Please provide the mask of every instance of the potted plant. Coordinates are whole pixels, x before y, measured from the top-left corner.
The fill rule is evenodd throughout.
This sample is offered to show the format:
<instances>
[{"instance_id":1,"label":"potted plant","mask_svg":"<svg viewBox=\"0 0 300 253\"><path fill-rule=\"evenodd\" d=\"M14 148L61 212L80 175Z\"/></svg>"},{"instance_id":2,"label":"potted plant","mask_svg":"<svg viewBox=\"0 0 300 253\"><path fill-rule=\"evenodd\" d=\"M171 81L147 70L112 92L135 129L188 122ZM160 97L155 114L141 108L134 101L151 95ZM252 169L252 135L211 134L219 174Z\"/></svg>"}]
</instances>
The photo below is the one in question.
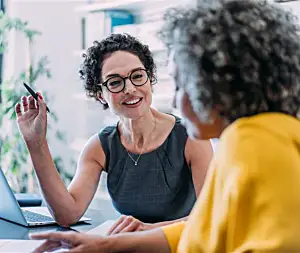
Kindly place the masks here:
<instances>
[{"instance_id":1,"label":"potted plant","mask_svg":"<svg viewBox=\"0 0 300 253\"><path fill-rule=\"evenodd\" d=\"M0 88L1 93L0 116L0 124L1 128L0 137L0 164L6 175L13 191L21 193L28 192L35 192L37 186L32 165L28 151L24 142L18 130L16 122L16 116L14 110L15 105L25 93L23 82L29 84L32 88L36 90L38 81L41 77L51 78L51 73L48 64L49 62L46 56L39 57L36 61L32 58L32 51L36 36L41 36L40 32L29 28L27 23L17 18L13 18L9 17L3 13L0 13L0 52L4 53L7 49L8 42L7 39L9 32L14 31L23 33L28 44L29 56L28 66L25 66L23 71L2 82ZM57 156L54 160L56 167L64 180L67 184L71 180L72 176L63 169L61 157ZM62 132L54 129L50 126L47 127L52 131L55 131L56 138L65 143L66 141ZM55 123L58 120L55 113L51 112L50 117L51 121ZM47 102L47 95L44 91L43 96Z\"/></svg>"}]
</instances>

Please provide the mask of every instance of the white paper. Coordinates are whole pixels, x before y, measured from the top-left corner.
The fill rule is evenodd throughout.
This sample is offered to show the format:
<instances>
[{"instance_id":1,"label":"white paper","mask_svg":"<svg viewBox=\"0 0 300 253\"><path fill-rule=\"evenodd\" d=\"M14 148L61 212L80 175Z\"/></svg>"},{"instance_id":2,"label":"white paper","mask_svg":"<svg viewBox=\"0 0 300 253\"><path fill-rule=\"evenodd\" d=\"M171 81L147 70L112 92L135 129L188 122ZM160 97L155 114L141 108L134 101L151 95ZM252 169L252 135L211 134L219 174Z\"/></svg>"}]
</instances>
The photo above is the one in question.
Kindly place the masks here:
<instances>
[{"instance_id":1,"label":"white paper","mask_svg":"<svg viewBox=\"0 0 300 253\"><path fill-rule=\"evenodd\" d=\"M27 253L32 251L36 248L40 246L44 241L36 240L0 240L0 252L10 252L21 253L25 252Z\"/></svg>"},{"instance_id":2,"label":"white paper","mask_svg":"<svg viewBox=\"0 0 300 253\"><path fill-rule=\"evenodd\" d=\"M31 252L36 248L40 246L44 241L42 240L0 240L0 252L3 253L26 253ZM107 235L108 231L115 222L115 220L108 220L100 225L88 231L86 234L96 235L103 236ZM52 251L55 253L69 251L66 249L59 249L61 250ZM45 209L43 210L38 210L40 211L44 211L41 213L46 214Z\"/></svg>"},{"instance_id":3,"label":"white paper","mask_svg":"<svg viewBox=\"0 0 300 253\"><path fill-rule=\"evenodd\" d=\"M86 234L90 234L95 235L103 236L107 235L108 230L109 230L116 221L114 220L107 220L107 221L96 227L88 231Z\"/></svg>"},{"instance_id":4,"label":"white paper","mask_svg":"<svg viewBox=\"0 0 300 253\"><path fill-rule=\"evenodd\" d=\"M42 240L1 240L0 238L0 252L3 253L27 253L31 252L38 247L44 242L46 241ZM67 249L62 249L64 248L53 251L50 252L55 253L62 252L66 252L69 250Z\"/></svg>"}]
</instances>

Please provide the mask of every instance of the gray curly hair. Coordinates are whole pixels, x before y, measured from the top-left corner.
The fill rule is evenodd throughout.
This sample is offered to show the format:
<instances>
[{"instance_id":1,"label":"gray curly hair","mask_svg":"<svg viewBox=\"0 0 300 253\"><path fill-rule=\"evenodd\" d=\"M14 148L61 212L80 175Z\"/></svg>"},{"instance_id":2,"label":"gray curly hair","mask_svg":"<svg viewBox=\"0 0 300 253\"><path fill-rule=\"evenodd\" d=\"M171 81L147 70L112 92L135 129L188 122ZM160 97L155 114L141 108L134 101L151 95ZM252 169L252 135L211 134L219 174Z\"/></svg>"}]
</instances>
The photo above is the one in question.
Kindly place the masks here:
<instances>
[{"instance_id":1,"label":"gray curly hair","mask_svg":"<svg viewBox=\"0 0 300 253\"><path fill-rule=\"evenodd\" d=\"M172 47L175 53L174 60L178 68L177 85L183 87L188 94L193 108L201 121L209 123L211 110L216 108L223 119L230 123L239 118L254 115L265 112L280 112L295 116L299 115L300 95L300 44L299 28L297 24L297 18L291 13L265 1L253 0L225 0L217 1L192 9L170 9L164 16L165 23L161 30L159 35L166 45Z\"/></svg>"}]
</instances>

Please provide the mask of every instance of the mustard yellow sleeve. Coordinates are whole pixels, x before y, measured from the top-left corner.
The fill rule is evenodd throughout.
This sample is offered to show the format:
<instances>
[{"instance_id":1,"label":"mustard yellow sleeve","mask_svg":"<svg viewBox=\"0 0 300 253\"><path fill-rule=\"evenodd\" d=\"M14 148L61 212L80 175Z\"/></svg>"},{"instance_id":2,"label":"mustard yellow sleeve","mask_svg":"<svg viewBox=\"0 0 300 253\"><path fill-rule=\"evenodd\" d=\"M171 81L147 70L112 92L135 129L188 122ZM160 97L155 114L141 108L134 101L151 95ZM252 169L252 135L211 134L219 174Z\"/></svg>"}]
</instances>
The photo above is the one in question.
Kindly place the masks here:
<instances>
[{"instance_id":1,"label":"mustard yellow sleeve","mask_svg":"<svg viewBox=\"0 0 300 253\"><path fill-rule=\"evenodd\" d=\"M267 253L300 252L300 200L299 196L300 190L300 160L299 151L296 152L293 142L275 136L251 124L236 127L220 141L215 161L211 166L209 174L196 204L189 217L179 243L177 253L202 253L206 252L213 253L222 252L226 253L239 252Z\"/></svg>"},{"instance_id":2,"label":"mustard yellow sleeve","mask_svg":"<svg viewBox=\"0 0 300 253\"><path fill-rule=\"evenodd\" d=\"M185 221L180 221L182 222L178 222L168 225L162 227L164 233L166 237L170 247L171 251L171 253L176 253L178 244L183 230L185 226Z\"/></svg>"}]
</instances>

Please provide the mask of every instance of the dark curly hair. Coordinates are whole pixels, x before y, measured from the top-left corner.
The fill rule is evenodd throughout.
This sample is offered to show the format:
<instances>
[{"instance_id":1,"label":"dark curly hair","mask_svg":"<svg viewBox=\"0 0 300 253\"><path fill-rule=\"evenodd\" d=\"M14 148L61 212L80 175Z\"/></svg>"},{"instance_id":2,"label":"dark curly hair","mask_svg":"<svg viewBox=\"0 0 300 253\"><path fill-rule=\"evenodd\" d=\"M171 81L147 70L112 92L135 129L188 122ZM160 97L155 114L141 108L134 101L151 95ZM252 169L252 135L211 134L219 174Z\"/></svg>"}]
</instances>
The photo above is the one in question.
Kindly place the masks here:
<instances>
[{"instance_id":1,"label":"dark curly hair","mask_svg":"<svg viewBox=\"0 0 300 253\"><path fill-rule=\"evenodd\" d=\"M201 121L209 122L211 109L217 109L221 117L229 123L241 117L254 115L265 112L280 112L299 117L300 93L300 44L299 28L297 24L297 19L291 12L281 9L277 4L270 4L265 1L253 0L223 0L203 5L193 9L171 9L164 15L165 23L159 34L166 45L172 47L175 53L174 60L178 70L176 83L188 93L193 108Z\"/></svg>"},{"instance_id":2,"label":"dark curly hair","mask_svg":"<svg viewBox=\"0 0 300 253\"><path fill-rule=\"evenodd\" d=\"M151 82L153 85L156 81L156 66L154 62L152 54L147 45L143 45L138 39L128 34L112 34L101 41L94 41L93 46L87 49L87 53L82 55L84 59L79 71L80 78L84 81L84 86L87 96L94 98L99 101L98 94L103 91L100 85L103 81L101 78L102 73L101 72L104 60L108 58L113 52L120 51L125 51L133 54L137 56L143 64L148 73ZM108 108L108 104L104 104L104 109Z\"/></svg>"}]
</instances>

